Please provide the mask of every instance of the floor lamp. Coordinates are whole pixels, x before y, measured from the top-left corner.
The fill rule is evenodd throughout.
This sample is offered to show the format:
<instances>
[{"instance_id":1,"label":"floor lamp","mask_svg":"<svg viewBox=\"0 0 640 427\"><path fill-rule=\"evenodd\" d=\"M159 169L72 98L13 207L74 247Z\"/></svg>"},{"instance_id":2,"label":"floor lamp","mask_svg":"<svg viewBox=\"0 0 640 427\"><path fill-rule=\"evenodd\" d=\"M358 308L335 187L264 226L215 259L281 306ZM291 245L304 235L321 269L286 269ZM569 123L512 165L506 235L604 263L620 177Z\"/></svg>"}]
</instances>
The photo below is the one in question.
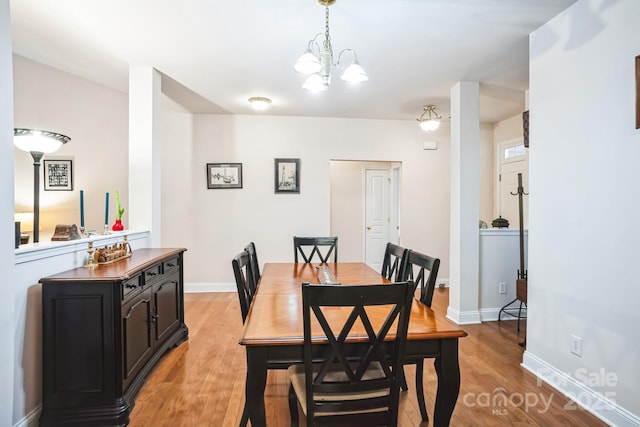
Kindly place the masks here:
<instances>
[{"instance_id":1,"label":"floor lamp","mask_svg":"<svg viewBox=\"0 0 640 427\"><path fill-rule=\"evenodd\" d=\"M18 128L14 128L14 145L21 150L30 153L34 161L34 196L33 219L33 243L39 242L39 202L40 186L39 182L40 172L40 162L44 154L55 152L64 144L71 140L69 137L58 133L48 131Z\"/></svg>"}]
</instances>

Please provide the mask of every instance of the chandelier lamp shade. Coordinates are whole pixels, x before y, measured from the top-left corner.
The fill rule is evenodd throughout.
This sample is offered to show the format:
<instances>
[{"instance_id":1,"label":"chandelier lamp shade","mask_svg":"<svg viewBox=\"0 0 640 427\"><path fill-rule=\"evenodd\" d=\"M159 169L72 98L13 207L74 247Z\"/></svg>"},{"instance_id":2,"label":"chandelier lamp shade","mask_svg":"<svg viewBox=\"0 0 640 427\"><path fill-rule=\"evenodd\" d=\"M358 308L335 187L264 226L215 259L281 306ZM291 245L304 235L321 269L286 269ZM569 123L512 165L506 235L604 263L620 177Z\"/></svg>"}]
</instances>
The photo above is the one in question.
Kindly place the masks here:
<instances>
[{"instance_id":1,"label":"chandelier lamp shade","mask_svg":"<svg viewBox=\"0 0 640 427\"><path fill-rule=\"evenodd\" d=\"M52 153L58 150L64 144L70 141L69 137L58 133L41 130L18 128L14 128L14 145L19 149L30 153L34 161L34 197L33 220L33 243L39 243L39 194L40 186L39 182L40 172L40 162L44 154Z\"/></svg>"},{"instance_id":2,"label":"chandelier lamp shade","mask_svg":"<svg viewBox=\"0 0 640 427\"><path fill-rule=\"evenodd\" d=\"M352 54L353 58L351 64L345 68L341 75L341 79L349 83L357 84L368 80L368 76L358 61L356 53L353 49L343 49L335 58L332 47L329 26L329 6L335 3L335 0L318 0L319 3L325 7L325 32L316 34L314 38L308 42L306 50L295 63L294 68L298 73L308 75L302 86L305 89L314 92L326 90L331 85L332 72L333 68L343 68L342 57L346 54ZM324 36L321 47L319 41Z\"/></svg>"},{"instance_id":3,"label":"chandelier lamp shade","mask_svg":"<svg viewBox=\"0 0 640 427\"><path fill-rule=\"evenodd\" d=\"M436 109L435 105L425 105L423 108L423 112L421 116L417 120L421 128L425 131L433 131L438 129L441 120L441 116L439 116L435 110Z\"/></svg>"}]
</instances>

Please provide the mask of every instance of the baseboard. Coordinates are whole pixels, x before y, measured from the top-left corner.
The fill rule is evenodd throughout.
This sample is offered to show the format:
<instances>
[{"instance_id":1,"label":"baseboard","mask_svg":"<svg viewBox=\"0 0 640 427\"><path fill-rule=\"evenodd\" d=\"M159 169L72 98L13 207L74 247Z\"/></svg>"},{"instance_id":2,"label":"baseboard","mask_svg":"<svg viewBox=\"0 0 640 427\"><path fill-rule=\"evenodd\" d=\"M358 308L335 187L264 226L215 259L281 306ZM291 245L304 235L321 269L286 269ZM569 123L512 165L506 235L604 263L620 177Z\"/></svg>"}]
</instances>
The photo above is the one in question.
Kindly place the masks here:
<instances>
[{"instance_id":1,"label":"baseboard","mask_svg":"<svg viewBox=\"0 0 640 427\"><path fill-rule=\"evenodd\" d=\"M234 282L222 283L193 282L191 283L185 283L184 288L184 293L194 293L217 292L237 292L236 286Z\"/></svg>"},{"instance_id":2,"label":"baseboard","mask_svg":"<svg viewBox=\"0 0 640 427\"><path fill-rule=\"evenodd\" d=\"M616 396L610 396L611 400L578 381L569 374L560 371L543 360L525 351L521 366L529 371L538 378L558 390L576 404L571 406L565 410L577 410L576 405L580 406L609 425L619 427L640 427L640 417L631 413L618 405L614 401Z\"/></svg>"},{"instance_id":3,"label":"baseboard","mask_svg":"<svg viewBox=\"0 0 640 427\"><path fill-rule=\"evenodd\" d=\"M501 308L485 308L480 310L480 317L483 322L490 321L498 321ZM507 314L502 314L500 321L511 320L517 320L517 307L514 309L509 309L509 311L515 310L515 317ZM525 320L527 312L523 306L521 320Z\"/></svg>"},{"instance_id":4,"label":"baseboard","mask_svg":"<svg viewBox=\"0 0 640 427\"><path fill-rule=\"evenodd\" d=\"M39 424L39 419L42 408L40 404L38 407L33 410L23 418L13 425L13 427L37 427Z\"/></svg>"},{"instance_id":5,"label":"baseboard","mask_svg":"<svg viewBox=\"0 0 640 427\"><path fill-rule=\"evenodd\" d=\"M476 310L470 311L460 312L455 308L449 305L446 316L448 318L457 324L461 325L464 324L476 324L481 323L481 317L480 312Z\"/></svg>"}]
</instances>

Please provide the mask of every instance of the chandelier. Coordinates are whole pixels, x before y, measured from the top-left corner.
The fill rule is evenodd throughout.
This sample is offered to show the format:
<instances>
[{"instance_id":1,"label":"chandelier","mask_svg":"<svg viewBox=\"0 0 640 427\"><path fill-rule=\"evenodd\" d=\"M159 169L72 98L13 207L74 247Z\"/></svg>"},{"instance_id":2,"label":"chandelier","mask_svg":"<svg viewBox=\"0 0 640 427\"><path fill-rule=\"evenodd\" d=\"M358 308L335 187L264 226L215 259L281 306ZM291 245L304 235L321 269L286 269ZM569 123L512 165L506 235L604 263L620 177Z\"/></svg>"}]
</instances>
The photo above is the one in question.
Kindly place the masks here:
<instances>
[{"instance_id":1,"label":"chandelier","mask_svg":"<svg viewBox=\"0 0 640 427\"><path fill-rule=\"evenodd\" d=\"M337 55L337 60L334 64L334 56L331 41L329 26L329 6L335 3L335 0L317 0L320 4L325 6L325 25L324 40L321 48L317 40L322 37L323 33L318 33L313 39L309 41L306 51L302 54L295 64L294 69L299 72L308 76L302 86L305 89L311 91L319 91L326 90L329 86L331 82L332 72L332 67L340 68L342 55L346 52L353 53L353 61L344 71L341 76L341 79L350 83L360 83L368 80L368 76L358 62L356 53L351 49L344 49Z\"/></svg>"},{"instance_id":2,"label":"chandelier","mask_svg":"<svg viewBox=\"0 0 640 427\"><path fill-rule=\"evenodd\" d=\"M439 116L435 110L436 109L435 105L425 105L423 108L423 112L421 116L416 120L419 122L419 126L425 131L432 131L438 129L441 120L441 116Z\"/></svg>"}]
</instances>

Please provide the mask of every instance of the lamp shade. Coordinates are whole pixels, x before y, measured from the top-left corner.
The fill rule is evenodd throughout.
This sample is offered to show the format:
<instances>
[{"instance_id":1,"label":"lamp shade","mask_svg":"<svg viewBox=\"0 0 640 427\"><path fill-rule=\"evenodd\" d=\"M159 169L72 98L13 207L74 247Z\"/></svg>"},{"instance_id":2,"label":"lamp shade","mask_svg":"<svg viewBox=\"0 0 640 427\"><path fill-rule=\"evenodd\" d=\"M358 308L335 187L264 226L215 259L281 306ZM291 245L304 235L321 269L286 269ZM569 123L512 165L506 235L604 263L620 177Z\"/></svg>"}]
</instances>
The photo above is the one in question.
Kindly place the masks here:
<instances>
[{"instance_id":1,"label":"lamp shade","mask_svg":"<svg viewBox=\"0 0 640 427\"><path fill-rule=\"evenodd\" d=\"M311 74L319 72L322 68L322 64L316 55L313 54L309 48L299 58L294 65L294 70L300 73L305 74Z\"/></svg>"},{"instance_id":2,"label":"lamp shade","mask_svg":"<svg viewBox=\"0 0 640 427\"><path fill-rule=\"evenodd\" d=\"M313 92L323 91L327 89L328 87L324 82L323 78L318 74L311 74L305 81L301 87L306 90Z\"/></svg>"},{"instance_id":3,"label":"lamp shade","mask_svg":"<svg viewBox=\"0 0 640 427\"><path fill-rule=\"evenodd\" d=\"M436 119L428 119L421 121L419 124L421 128L425 131L432 131L438 129L438 128L440 124L440 120Z\"/></svg>"},{"instance_id":4,"label":"lamp shade","mask_svg":"<svg viewBox=\"0 0 640 427\"><path fill-rule=\"evenodd\" d=\"M360 65L356 59L350 66L346 68L341 77L341 79L347 82L352 83L359 83L364 82L368 80L368 76L366 74L364 70Z\"/></svg>"},{"instance_id":5,"label":"lamp shade","mask_svg":"<svg viewBox=\"0 0 640 427\"><path fill-rule=\"evenodd\" d=\"M51 153L57 151L62 145L71 139L68 137L54 132L38 130L16 128L14 131L14 145L21 150L32 153L34 152L43 153Z\"/></svg>"},{"instance_id":6,"label":"lamp shade","mask_svg":"<svg viewBox=\"0 0 640 427\"><path fill-rule=\"evenodd\" d=\"M29 232L33 231L33 226L34 216L33 212L19 212L14 214L14 218L16 222L21 222L21 232Z\"/></svg>"}]
</instances>

